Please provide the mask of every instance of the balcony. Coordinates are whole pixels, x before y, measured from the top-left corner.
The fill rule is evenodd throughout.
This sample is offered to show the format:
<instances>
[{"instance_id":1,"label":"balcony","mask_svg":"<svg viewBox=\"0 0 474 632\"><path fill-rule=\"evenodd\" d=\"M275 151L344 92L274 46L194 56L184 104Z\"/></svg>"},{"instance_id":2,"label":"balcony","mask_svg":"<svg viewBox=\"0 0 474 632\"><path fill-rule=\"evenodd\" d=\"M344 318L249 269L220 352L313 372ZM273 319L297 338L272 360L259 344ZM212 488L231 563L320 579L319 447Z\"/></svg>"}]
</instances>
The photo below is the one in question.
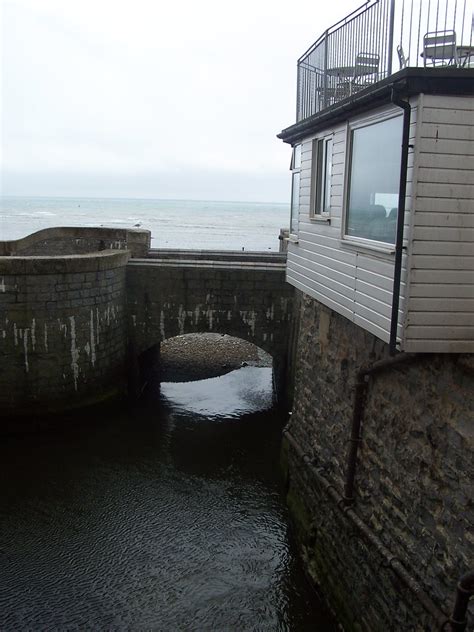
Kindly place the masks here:
<instances>
[{"instance_id":1,"label":"balcony","mask_svg":"<svg viewBox=\"0 0 474 632\"><path fill-rule=\"evenodd\" d=\"M370 0L359 8L325 31L298 61L297 96L297 122L304 120L344 100L354 97L360 92L371 87L405 67L435 68L439 67L474 68L473 28L474 24L474 0Z\"/></svg>"}]
</instances>

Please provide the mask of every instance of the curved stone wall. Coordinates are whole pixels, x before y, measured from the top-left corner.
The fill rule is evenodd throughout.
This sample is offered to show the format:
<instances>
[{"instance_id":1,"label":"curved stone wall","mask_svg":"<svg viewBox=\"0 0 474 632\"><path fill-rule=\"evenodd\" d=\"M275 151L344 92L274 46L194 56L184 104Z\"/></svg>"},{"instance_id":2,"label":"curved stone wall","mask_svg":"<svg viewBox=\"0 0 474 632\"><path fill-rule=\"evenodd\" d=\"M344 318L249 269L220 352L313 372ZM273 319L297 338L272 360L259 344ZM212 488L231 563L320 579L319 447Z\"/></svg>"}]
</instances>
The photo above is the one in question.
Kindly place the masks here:
<instances>
[{"instance_id":1,"label":"curved stone wall","mask_svg":"<svg viewBox=\"0 0 474 632\"><path fill-rule=\"evenodd\" d=\"M135 229L124 229L101 227L54 227L38 231L18 240L6 241L0 241L0 256L64 256L76 254L85 254L97 251L110 250L129 250L132 257L146 257L150 246L151 234L149 230Z\"/></svg>"},{"instance_id":2,"label":"curved stone wall","mask_svg":"<svg viewBox=\"0 0 474 632\"><path fill-rule=\"evenodd\" d=\"M96 402L116 394L124 388L126 353L125 314L125 267L130 255L129 250L106 250L89 254L64 256L0 256L0 411L12 414L49 412Z\"/></svg>"}]
</instances>

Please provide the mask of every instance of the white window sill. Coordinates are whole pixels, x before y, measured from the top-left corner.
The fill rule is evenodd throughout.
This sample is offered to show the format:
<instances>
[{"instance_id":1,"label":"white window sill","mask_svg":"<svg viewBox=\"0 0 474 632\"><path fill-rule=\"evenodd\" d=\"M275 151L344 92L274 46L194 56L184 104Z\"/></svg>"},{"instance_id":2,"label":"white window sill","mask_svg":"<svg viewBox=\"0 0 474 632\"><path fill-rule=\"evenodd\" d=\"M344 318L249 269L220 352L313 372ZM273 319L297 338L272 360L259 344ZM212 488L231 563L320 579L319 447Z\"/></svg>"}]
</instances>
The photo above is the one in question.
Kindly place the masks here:
<instances>
[{"instance_id":1,"label":"white window sill","mask_svg":"<svg viewBox=\"0 0 474 632\"><path fill-rule=\"evenodd\" d=\"M328 215L313 215L315 216L310 216L310 221L314 223L323 223L325 224L330 223L330 216Z\"/></svg>"},{"instance_id":2,"label":"white window sill","mask_svg":"<svg viewBox=\"0 0 474 632\"><path fill-rule=\"evenodd\" d=\"M286 242L294 244L298 244L299 242L299 240L297 236L295 235L290 235L289 237L285 237L283 240Z\"/></svg>"},{"instance_id":3,"label":"white window sill","mask_svg":"<svg viewBox=\"0 0 474 632\"><path fill-rule=\"evenodd\" d=\"M385 255L387 258L392 259L395 253L395 246L388 244L385 246L377 242L374 243L366 242L353 241L348 239L342 239L340 243L342 248L346 248L349 250L353 250L364 253L372 254Z\"/></svg>"}]
</instances>

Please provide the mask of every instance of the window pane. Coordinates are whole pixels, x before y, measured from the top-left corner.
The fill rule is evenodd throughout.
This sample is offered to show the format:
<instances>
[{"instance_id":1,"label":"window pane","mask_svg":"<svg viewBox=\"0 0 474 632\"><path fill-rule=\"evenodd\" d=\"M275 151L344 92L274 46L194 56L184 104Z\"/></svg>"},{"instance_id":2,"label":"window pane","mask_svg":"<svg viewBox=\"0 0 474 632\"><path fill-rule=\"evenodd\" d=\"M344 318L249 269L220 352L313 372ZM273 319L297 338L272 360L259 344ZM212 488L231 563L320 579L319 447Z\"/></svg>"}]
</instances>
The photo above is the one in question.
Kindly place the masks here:
<instances>
[{"instance_id":1,"label":"window pane","mask_svg":"<svg viewBox=\"0 0 474 632\"><path fill-rule=\"evenodd\" d=\"M302 148L301 144L294 146L294 154L293 159L294 157L292 168L295 169L299 169L301 166L301 158Z\"/></svg>"},{"instance_id":2,"label":"window pane","mask_svg":"<svg viewBox=\"0 0 474 632\"><path fill-rule=\"evenodd\" d=\"M346 223L346 234L388 243L395 243L401 155L402 125L402 116L352 131L351 164Z\"/></svg>"},{"instance_id":3,"label":"window pane","mask_svg":"<svg viewBox=\"0 0 474 632\"><path fill-rule=\"evenodd\" d=\"M332 139L325 139L315 140L313 144L313 160L316 166L313 185L314 189L314 208L313 213L317 215L330 212L331 179L332 173Z\"/></svg>"},{"instance_id":4,"label":"window pane","mask_svg":"<svg viewBox=\"0 0 474 632\"><path fill-rule=\"evenodd\" d=\"M328 139L325 143L325 159L324 174L323 193L322 208L321 206L323 212L329 213L330 209L331 180L332 170L332 139Z\"/></svg>"},{"instance_id":5,"label":"window pane","mask_svg":"<svg viewBox=\"0 0 474 632\"><path fill-rule=\"evenodd\" d=\"M300 172L294 172L292 175L292 183L291 206L290 231L293 234L297 234L298 228L299 199L300 179Z\"/></svg>"}]
</instances>

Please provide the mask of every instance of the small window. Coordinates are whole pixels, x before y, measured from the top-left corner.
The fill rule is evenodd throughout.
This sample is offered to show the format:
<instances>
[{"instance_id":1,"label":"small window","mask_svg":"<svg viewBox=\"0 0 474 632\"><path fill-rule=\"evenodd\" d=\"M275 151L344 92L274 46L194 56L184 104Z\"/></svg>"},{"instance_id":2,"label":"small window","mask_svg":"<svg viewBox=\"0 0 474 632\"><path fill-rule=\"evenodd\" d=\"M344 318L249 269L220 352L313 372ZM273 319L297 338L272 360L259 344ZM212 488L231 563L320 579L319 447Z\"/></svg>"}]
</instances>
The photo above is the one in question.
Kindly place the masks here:
<instances>
[{"instance_id":1,"label":"small window","mask_svg":"<svg viewBox=\"0 0 474 632\"><path fill-rule=\"evenodd\" d=\"M349 173L346 206L345 237L370 240L391 244L395 244L401 157L402 129L402 117L399 116L350 130Z\"/></svg>"},{"instance_id":2,"label":"small window","mask_svg":"<svg viewBox=\"0 0 474 632\"><path fill-rule=\"evenodd\" d=\"M299 205L300 181L301 159L301 145L296 145L293 149L290 167L292 174L291 203L290 226L290 234L294 235L298 235Z\"/></svg>"},{"instance_id":3,"label":"small window","mask_svg":"<svg viewBox=\"0 0 474 632\"><path fill-rule=\"evenodd\" d=\"M313 158L312 198L311 208L313 217L324 216L328 216L330 212L331 204L332 153L332 138L317 139L313 141L313 150L312 154Z\"/></svg>"}]
</instances>

